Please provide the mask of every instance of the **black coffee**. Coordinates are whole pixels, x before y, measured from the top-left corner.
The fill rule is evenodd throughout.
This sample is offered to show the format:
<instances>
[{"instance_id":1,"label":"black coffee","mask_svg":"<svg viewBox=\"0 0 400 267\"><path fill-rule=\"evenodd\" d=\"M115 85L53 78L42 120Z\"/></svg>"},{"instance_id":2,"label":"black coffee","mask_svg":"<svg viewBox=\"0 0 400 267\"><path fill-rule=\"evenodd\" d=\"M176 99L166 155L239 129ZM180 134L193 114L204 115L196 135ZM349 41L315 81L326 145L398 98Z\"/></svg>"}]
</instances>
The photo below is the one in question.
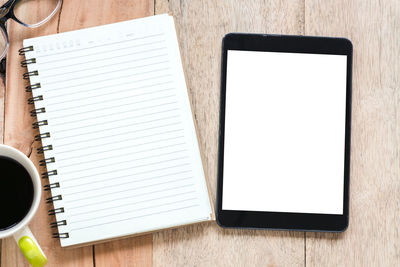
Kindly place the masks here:
<instances>
[{"instance_id":1,"label":"black coffee","mask_svg":"<svg viewBox=\"0 0 400 267\"><path fill-rule=\"evenodd\" d=\"M33 184L30 176L25 168L18 162L8 157L0 156L0 231L10 228L20 222L30 210L33 200Z\"/></svg>"}]
</instances>

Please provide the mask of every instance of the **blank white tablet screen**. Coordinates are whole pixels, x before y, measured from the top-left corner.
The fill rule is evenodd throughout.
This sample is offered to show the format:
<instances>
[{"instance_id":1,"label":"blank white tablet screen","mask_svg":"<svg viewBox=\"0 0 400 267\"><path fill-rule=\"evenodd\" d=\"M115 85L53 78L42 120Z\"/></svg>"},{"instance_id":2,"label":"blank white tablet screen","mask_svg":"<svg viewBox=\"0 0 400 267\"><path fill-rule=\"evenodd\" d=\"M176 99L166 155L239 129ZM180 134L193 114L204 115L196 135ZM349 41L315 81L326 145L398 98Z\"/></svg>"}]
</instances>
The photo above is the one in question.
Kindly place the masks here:
<instances>
[{"instance_id":1,"label":"blank white tablet screen","mask_svg":"<svg viewBox=\"0 0 400 267\"><path fill-rule=\"evenodd\" d=\"M244 51L228 50L227 64L225 130L222 205L222 210L237 210L333 214L343 214L345 123L346 85L346 65L347 57L343 55L335 55Z\"/></svg>"}]
</instances>

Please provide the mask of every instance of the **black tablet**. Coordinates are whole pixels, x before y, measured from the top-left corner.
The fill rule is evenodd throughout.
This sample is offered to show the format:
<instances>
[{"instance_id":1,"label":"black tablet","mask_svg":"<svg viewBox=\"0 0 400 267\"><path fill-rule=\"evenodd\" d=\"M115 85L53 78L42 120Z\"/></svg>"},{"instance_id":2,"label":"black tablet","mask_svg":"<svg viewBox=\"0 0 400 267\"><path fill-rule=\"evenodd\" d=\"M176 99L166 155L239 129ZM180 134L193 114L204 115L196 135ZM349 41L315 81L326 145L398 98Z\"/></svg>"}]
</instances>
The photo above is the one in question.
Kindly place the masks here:
<instances>
[{"instance_id":1,"label":"black tablet","mask_svg":"<svg viewBox=\"0 0 400 267\"><path fill-rule=\"evenodd\" d=\"M231 33L225 36L222 45L222 58L218 176L217 203L217 221L220 226L229 227L283 229L309 231L343 231L348 227L349 215L350 126L351 117L352 45L349 40L341 38L248 34Z\"/></svg>"}]
</instances>

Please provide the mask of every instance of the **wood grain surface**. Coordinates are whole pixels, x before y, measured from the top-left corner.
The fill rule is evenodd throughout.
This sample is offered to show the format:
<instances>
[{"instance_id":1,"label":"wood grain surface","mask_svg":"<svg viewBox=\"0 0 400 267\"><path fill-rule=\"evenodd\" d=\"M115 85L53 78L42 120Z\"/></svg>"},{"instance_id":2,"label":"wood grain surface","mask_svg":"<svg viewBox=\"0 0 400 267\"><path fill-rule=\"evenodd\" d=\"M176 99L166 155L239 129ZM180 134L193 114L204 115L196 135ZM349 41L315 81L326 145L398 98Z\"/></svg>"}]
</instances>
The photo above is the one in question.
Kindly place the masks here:
<instances>
[{"instance_id":1,"label":"wood grain surface","mask_svg":"<svg viewBox=\"0 0 400 267\"><path fill-rule=\"evenodd\" d=\"M4 100L5 94L5 78L3 74L1 74L0 77L0 144L3 144L3 139L4 121L4 104L5 98ZM0 239L0 267L1 265L1 252L2 242Z\"/></svg>"},{"instance_id":2,"label":"wood grain surface","mask_svg":"<svg viewBox=\"0 0 400 267\"><path fill-rule=\"evenodd\" d=\"M344 36L352 40L354 48L353 71L353 92L350 197L350 222L348 230L341 234L307 234L306 266L400 266L400 260L400 139L400 10L399 0L379 1L327 1L306 0L305 34L313 35Z\"/></svg>"},{"instance_id":3,"label":"wood grain surface","mask_svg":"<svg viewBox=\"0 0 400 267\"><path fill-rule=\"evenodd\" d=\"M33 120L29 115L30 107L25 103L29 95L24 90L25 83L21 77L24 70L19 66L20 57L17 52L25 38L72 30L150 15L168 12L174 15L189 90L191 95L200 138L200 144L205 156L205 165L215 203L217 163L217 134L218 124L221 39L228 31L314 35L348 37L354 44L352 140L351 151L350 225L348 230L341 234L323 234L275 231L222 230L213 223L206 223L134 238L130 238L78 249L61 249L58 241L50 238L51 232L48 225L51 220L46 214L48 207L42 204L37 215L30 225L49 258L49 266L299 266L400 266L400 193L400 2L396 0L344 0L332 1L310 0L257 0L251 1L229 0L196 0L190 1L168 0L89 0L85 1L65 0L61 14L44 26L35 30L27 29L13 22L9 23L9 33L12 41L8 58L5 97L0 85L0 140L4 133L4 142L25 152L37 166L39 158L31 151L40 145L32 140L36 132L30 127ZM2 241L1 266L28 266L12 239L6 239Z\"/></svg>"},{"instance_id":4,"label":"wood grain surface","mask_svg":"<svg viewBox=\"0 0 400 267\"><path fill-rule=\"evenodd\" d=\"M4 143L3 142L4 124L4 111L5 93L5 76L0 74L0 144ZM1 239L0 241L0 248L1 246Z\"/></svg>"},{"instance_id":5,"label":"wood grain surface","mask_svg":"<svg viewBox=\"0 0 400 267\"><path fill-rule=\"evenodd\" d=\"M187 1L165 0L156 2L156 13L170 12L175 18L181 52L189 90L192 96L193 107L199 131L201 149L204 151L206 168L212 190L213 200L215 204L217 164L217 141L219 107L221 40L224 35L229 32L259 32L297 34L303 34L304 28L304 1L243 1L221 0ZM237 266L296 266L304 264L304 233L242 230L223 230L214 223L208 223L158 233L153 235L153 266L224 266L228 265Z\"/></svg>"}]
</instances>

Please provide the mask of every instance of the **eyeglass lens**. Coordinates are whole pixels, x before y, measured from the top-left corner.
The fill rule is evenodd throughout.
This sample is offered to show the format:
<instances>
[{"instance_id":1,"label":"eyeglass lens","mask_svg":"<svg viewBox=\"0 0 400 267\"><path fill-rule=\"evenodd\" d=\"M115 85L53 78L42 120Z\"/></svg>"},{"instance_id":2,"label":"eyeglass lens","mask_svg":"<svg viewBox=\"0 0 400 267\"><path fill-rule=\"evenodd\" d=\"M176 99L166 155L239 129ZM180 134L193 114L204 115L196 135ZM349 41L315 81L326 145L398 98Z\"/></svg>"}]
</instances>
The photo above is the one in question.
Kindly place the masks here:
<instances>
[{"instance_id":1,"label":"eyeglass lens","mask_svg":"<svg viewBox=\"0 0 400 267\"><path fill-rule=\"evenodd\" d=\"M32 26L39 26L35 25L47 21L48 17L53 15L53 13L57 8L60 1L58 0L21 0L16 3L14 10L14 14L16 18L25 24Z\"/></svg>"},{"instance_id":2,"label":"eyeglass lens","mask_svg":"<svg viewBox=\"0 0 400 267\"><path fill-rule=\"evenodd\" d=\"M48 21L56 12L59 7L60 7L62 0L18 0L13 9L14 15L24 26L31 27L37 27ZM6 34L3 29L1 29L0 36L0 60L6 55L7 51L7 43ZM0 6L4 4L8 0L0 0Z\"/></svg>"}]
</instances>

